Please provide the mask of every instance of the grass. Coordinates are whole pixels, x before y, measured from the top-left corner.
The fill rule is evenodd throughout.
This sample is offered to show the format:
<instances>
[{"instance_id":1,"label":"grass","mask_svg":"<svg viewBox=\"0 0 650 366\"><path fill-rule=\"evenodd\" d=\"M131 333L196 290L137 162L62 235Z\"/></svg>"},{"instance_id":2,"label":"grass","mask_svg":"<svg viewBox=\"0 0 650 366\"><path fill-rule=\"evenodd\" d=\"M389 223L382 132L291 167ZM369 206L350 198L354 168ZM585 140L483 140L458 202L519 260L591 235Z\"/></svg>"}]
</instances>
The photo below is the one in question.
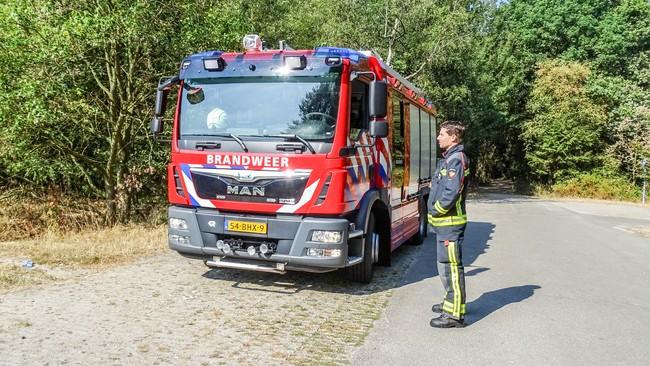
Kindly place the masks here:
<instances>
[{"instance_id":1,"label":"grass","mask_svg":"<svg viewBox=\"0 0 650 366\"><path fill-rule=\"evenodd\" d=\"M27 239L40 237L47 232L76 232L103 226L105 207L105 203L101 200L69 196L55 191L35 191L21 187L12 189L0 189L0 241Z\"/></svg>"},{"instance_id":2,"label":"grass","mask_svg":"<svg viewBox=\"0 0 650 366\"><path fill-rule=\"evenodd\" d=\"M164 225L151 229L140 226L131 225L129 226L117 226L112 228L86 231L66 235L56 234L47 234L41 238L19 241L0 242L0 257L13 257L28 258L38 264L93 267L126 263L138 258L159 252L166 248L166 231Z\"/></svg>"},{"instance_id":3,"label":"grass","mask_svg":"<svg viewBox=\"0 0 650 366\"><path fill-rule=\"evenodd\" d=\"M64 193L55 189L31 189L27 187L5 188L0 186L0 242L4 241L30 239L39 238L48 233L69 233L100 229L107 227L106 214L107 209L105 200ZM166 210L167 204L163 202L149 202L142 203L142 207L134 207L130 215L130 221L148 224L156 223L161 224L166 222Z\"/></svg>"},{"instance_id":4,"label":"grass","mask_svg":"<svg viewBox=\"0 0 650 366\"><path fill-rule=\"evenodd\" d=\"M58 266L72 268L99 268L130 263L140 258L161 252L167 248L165 226L158 226L154 228L148 228L141 226L130 225L96 230L91 230L67 234L47 234L39 239L0 242L0 259L11 259L16 261L27 258L33 261L37 267L31 269L27 269L14 265L0 265L0 289L5 289L45 283L57 279L47 272L47 267ZM42 265L46 266L42 269L38 267Z\"/></svg>"},{"instance_id":5,"label":"grass","mask_svg":"<svg viewBox=\"0 0 650 366\"><path fill-rule=\"evenodd\" d=\"M621 177L615 177L603 176L594 173L590 174L585 174L553 184L550 195L556 197L560 197L583 198L634 202L639 202L641 195L640 189Z\"/></svg>"},{"instance_id":6,"label":"grass","mask_svg":"<svg viewBox=\"0 0 650 366\"><path fill-rule=\"evenodd\" d=\"M0 264L0 289L7 289L17 287L42 284L56 280L57 278L39 269L26 269L16 265Z\"/></svg>"}]
</instances>

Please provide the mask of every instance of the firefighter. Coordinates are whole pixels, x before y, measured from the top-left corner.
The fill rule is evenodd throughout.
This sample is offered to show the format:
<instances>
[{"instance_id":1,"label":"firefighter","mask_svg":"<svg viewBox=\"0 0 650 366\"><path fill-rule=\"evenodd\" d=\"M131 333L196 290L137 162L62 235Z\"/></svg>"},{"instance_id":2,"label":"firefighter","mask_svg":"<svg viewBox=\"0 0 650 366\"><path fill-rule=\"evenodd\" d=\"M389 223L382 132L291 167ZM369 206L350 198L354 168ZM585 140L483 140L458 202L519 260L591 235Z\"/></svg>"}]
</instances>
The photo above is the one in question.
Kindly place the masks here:
<instances>
[{"instance_id":1,"label":"firefighter","mask_svg":"<svg viewBox=\"0 0 650 366\"><path fill-rule=\"evenodd\" d=\"M465 205L467 178L469 171L469 162L464 150L462 143L465 127L460 121L446 121L441 124L437 140L440 147L443 151L443 158L439 161L433 178L430 197L428 203L428 222L436 234L437 257L439 274L446 292L442 302L433 306L432 310L441 316L431 319L430 326L438 328L464 327L465 303L465 286L464 269L462 261L462 247L467 220Z\"/></svg>"}]
</instances>

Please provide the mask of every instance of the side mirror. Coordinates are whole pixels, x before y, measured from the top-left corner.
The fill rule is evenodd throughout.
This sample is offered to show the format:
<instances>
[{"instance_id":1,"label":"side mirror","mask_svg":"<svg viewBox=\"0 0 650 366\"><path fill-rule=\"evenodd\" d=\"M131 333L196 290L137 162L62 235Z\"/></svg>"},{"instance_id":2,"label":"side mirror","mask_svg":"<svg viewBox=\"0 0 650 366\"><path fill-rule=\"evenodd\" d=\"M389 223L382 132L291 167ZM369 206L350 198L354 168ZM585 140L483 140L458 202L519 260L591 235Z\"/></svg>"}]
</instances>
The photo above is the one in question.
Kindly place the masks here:
<instances>
[{"instance_id":1,"label":"side mirror","mask_svg":"<svg viewBox=\"0 0 650 366\"><path fill-rule=\"evenodd\" d=\"M168 89L164 90L158 89L156 93L155 109L154 114L156 116L163 116L166 110L167 98L169 91Z\"/></svg>"},{"instance_id":2,"label":"side mirror","mask_svg":"<svg viewBox=\"0 0 650 366\"><path fill-rule=\"evenodd\" d=\"M190 104L197 104L202 102L205 100L205 96L203 91L202 88L190 88L187 92L187 99Z\"/></svg>"},{"instance_id":3,"label":"side mirror","mask_svg":"<svg viewBox=\"0 0 650 366\"><path fill-rule=\"evenodd\" d=\"M372 118L384 118L387 113L387 84L383 81L379 81L375 80L370 83L369 90L369 116Z\"/></svg>"},{"instance_id":4,"label":"side mirror","mask_svg":"<svg viewBox=\"0 0 650 366\"><path fill-rule=\"evenodd\" d=\"M150 132L155 136L161 133L163 129L163 122L162 122L164 113L165 113L169 91L172 86L177 84L180 80L178 76L171 77L164 77L160 79L156 93L156 98L155 102L154 115L151 121L150 128Z\"/></svg>"},{"instance_id":5,"label":"side mirror","mask_svg":"<svg viewBox=\"0 0 650 366\"><path fill-rule=\"evenodd\" d=\"M371 120L369 126L369 132L370 136L375 137L387 137L388 135L388 122L384 120Z\"/></svg>"},{"instance_id":6,"label":"side mirror","mask_svg":"<svg viewBox=\"0 0 650 366\"><path fill-rule=\"evenodd\" d=\"M151 134L155 136L161 133L163 129L162 116L154 116L151 121L150 126L150 130Z\"/></svg>"}]
</instances>

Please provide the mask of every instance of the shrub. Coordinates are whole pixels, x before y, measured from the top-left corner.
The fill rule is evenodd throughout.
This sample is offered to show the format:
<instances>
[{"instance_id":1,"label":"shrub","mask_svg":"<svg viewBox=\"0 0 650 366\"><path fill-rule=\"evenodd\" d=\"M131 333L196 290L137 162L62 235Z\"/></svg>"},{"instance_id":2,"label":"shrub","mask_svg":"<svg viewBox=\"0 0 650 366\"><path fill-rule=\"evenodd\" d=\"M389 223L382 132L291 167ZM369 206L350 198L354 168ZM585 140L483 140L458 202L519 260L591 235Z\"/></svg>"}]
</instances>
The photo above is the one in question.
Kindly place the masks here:
<instances>
[{"instance_id":1,"label":"shrub","mask_svg":"<svg viewBox=\"0 0 650 366\"><path fill-rule=\"evenodd\" d=\"M557 183L552 186L552 194L557 196L566 197L574 197L600 199L609 200L636 201L640 200L641 194L641 189L622 177L606 176L600 173L587 173Z\"/></svg>"}]
</instances>

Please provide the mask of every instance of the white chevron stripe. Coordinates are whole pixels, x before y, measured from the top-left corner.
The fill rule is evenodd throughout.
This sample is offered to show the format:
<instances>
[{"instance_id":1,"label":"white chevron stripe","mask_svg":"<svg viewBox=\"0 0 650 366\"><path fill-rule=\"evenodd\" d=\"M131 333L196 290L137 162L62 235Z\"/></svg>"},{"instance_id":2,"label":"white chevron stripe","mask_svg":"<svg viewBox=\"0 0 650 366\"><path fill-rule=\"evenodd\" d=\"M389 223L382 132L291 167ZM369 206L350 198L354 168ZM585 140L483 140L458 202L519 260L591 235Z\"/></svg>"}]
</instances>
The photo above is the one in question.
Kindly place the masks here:
<instances>
[{"instance_id":1,"label":"white chevron stripe","mask_svg":"<svg viewBox=\"0 0 650 366\"><path fill-rule=\"evenodd\" d=\"M214 204L210 201L205 199L199 198L198 194L196 193L195 188L191 179L181 170L181 172L185 186L188 192L193 199L202 207L215 208Z\"/></svg>"},{"instance_id":2,"label":"white chevron stripe","mask_svg":"<svg viewBox=\"0 0 650 366\"><path fill-rule=\"evenodd\" d=\"M293 213L304 205L311 200L318 185L320 178L313 183L305 189L300 199L296 204L290 205L284 205L275 212L284 213Z\"/></svg>"}]
</instances>

